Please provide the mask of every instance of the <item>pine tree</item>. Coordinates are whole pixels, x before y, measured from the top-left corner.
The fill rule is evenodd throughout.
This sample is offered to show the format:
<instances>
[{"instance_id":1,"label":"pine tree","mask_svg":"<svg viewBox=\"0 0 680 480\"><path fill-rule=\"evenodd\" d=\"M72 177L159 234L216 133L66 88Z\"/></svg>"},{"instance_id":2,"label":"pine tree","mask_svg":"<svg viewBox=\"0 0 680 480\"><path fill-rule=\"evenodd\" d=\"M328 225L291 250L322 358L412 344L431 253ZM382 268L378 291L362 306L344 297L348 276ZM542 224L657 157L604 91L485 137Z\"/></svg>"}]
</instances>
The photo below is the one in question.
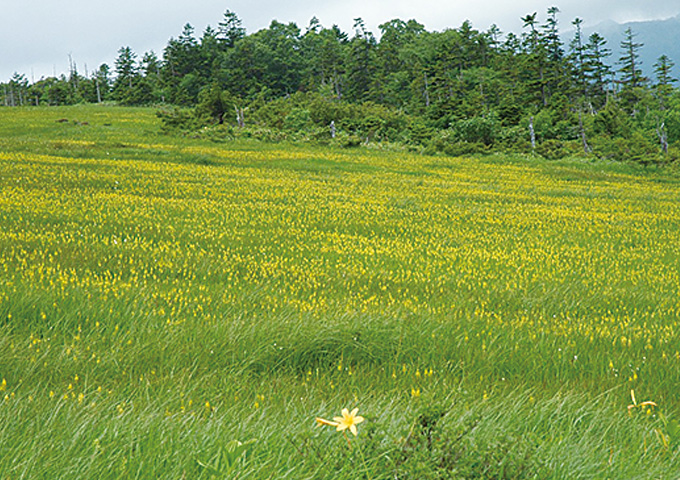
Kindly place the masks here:
<instances>
[{"instance_id":1,"label":"pine tree","mask_svg":"<svg viewBox=\"0 0 680 480\"><path fill-rule=\"evenodd\" d=\"M351 39L345 62L347 70L347 84L348 93L353 100L358 101L366 101L370 99L371 89L374 79L376 47L376 40L372 33L366 30L364 21L360 18L356 18L354 24L355 36Z\"/></svg>"},{"instance_id":2,"label":"pine tree","mask_svg":"<svg viewBox=\"0 0 680 480\"><path fill-rule=\"evenodd\" d=\"M603 106L606 102L610 87L610 78L612 74L611 67L605 62L612 52L606 46L607 40L596 32L591 34L585 47L584 54L584 73L588 91L589 97L597 107Z\"/></svg>"},{"instance_id":3,"label":"pine tree","mask_svg":"<svg viewBox=\"0 0 680 480\"><path fill-rule=\"evenodd\" d=\"M570 54L569 58L573 66L574 74L574 78L579 94L585 98L588 96L587 89L585 62L585 56L586 48L583 40L581 27L583 22L582 18L577 18L571 23L575 28L575 33L570 45Z\"/></svg>"},{"instance_id":4,"label":"pine tree","mask_svg":"<svg viewBox=\"0 0 680 480\"><path fill-rule=\"evenodd\" d=\"M671 74L671 71L675 64L666 54L660 56L654 66L657 81L656 86L669 86L673 83L677 82L677 79L673 78Z\"/></svg>"},{"instance_id":5,"label":"pine tree","mask_svg":"<svg viewBox=\"0 0 680 480\"><path fill-rule=\"evenodd\" d=\"M218 38L226 48L232 48L237 41L245 37L246 31L242 26L242 20L233 12L226 10L223 17L223 21L218 24L219 28L218 31L219 33Z\"/></svg>"},{"instance_id":6,"label":"pine tree","mask_svg":"<svg viewBox=\"0 0 680 480\"><path fill-rule=\"evenodd\" d=\"M642 75L641 64L639 51L644 45L635 41L635 35L629 26L624 33L624 40L620 43L621 51L621 55L619 59L619 69L620 77L619 82L622 87L620 95L623 102L623 106L631 115L636 116L637 112L637 106L643 98L645 93L642 88L647 84L648 79Z\"/></svg>"},{"instance_id":7,"label":"pine tree","mask_svg":"<svg viewBox=\"0 0 680 480\"><path fill-rule=\"evenodd\" d=\"M116 79L113 88L113 95L115 99L127 104L132 95L133 83L138 74L136 62L136 55L129 46L119 48L119 54L115 61L115 65Z\"/></svg>"},{"instance_id":8,"label":"pine tree","mask_svg":"<svg viewBox=\"0 0 680 480\"><path fill-rule=\"evenodd\" d=\"M526 72L533 77L529 81L530 85L537 86L540 92L541 106L547 106L548 102L545 73L546 67L546 51L544 38L536 28L537 20L537 12L521 18L524 28L529 27L530 31L523 36L523 46L527 54L526 63Z\"/></svg>"},{"instance_id":9,"label":"pine tree","mask_svg":"<svg viewBox=\"0 0 680 480\"><path fill-rule=\"evenodd\" d=\"M620 68L619 69L621 76L619 81L624 88L636 88L644 85L648 79L644 77L640 68L642 63L640 59L639 51L645 45L634 41L636 35L629 26L624 33L625 36L620 45L622 52L619 61Z\"/></svg>"},{"instance_id":10,"label":"pine tree","mask_svg":"<svg viewBox=\"0 0 680 480\"><path fill-rule=\"evenodd\" d=\"M673 93L673 83L677 82L677 79L673 78L671 71L675 64L666 54L660 56L654 66L656 78L656 83L654 86L659 102L659 106L661 110L665 110Z\"/></svg>"}]
</instances>

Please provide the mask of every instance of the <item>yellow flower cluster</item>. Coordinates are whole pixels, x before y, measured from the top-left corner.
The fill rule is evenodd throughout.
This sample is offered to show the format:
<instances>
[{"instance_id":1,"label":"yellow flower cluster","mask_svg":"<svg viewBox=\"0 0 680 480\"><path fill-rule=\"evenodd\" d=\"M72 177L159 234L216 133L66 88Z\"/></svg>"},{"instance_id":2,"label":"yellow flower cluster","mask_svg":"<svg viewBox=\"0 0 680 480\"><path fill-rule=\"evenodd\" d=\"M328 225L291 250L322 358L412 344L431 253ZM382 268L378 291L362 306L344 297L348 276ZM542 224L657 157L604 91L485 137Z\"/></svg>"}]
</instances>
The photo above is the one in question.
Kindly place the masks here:
<instances>
[{"instance_id":1,"label":"yellow flower cluster","mask_svg":"<svg viewBox=\"0 0 680 480\"><path fill-rule=\"evenodd\" d=\"M538 167L504 164L478 160L438 159L404 155L273 149L251 151L157 143L134 143L140 159L88 158L0 151L0 313L6 316L34 315L33 321L49 323L65 304L83 300L105 305L96 325L111 329L121 318L112 306L124 304L127 317L142 317L171 329L187 322L210 324L223 320L226 311L248 314L287 312L319 315L363 312L434 315L444 319L471 319L487 326L488 339L476 331L484 350L499 326L537 336L546 335L607 341L621 348L659 349L672 360L679 354L669 341L678 337L680 273L676 267L680 252L680 189L674 183L604 172L598 177L580 175L577 167L553 168L550 176ZM39 312L14 311L12 306L28 291L52 301L53 307ZM157 161L158 151L213 158L211 165ZM73 357L98 358L98 353L78 347L79 333L74 332ZM33 344L35 361L49 342ZM91 148L90 142L73 140L70 147Z\"/></svg>"}]
</instances>

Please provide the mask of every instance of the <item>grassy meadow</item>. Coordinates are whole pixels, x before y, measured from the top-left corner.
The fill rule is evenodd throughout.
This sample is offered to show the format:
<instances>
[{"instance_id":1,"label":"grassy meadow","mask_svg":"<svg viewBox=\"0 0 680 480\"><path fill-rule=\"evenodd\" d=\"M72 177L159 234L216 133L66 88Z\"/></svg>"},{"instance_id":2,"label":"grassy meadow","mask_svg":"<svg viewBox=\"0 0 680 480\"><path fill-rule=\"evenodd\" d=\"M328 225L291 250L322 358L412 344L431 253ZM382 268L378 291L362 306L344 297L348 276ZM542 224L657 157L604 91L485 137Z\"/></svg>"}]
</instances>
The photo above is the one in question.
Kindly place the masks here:
<instances>
[{"instance_id":1,"label":"grassy meadow","mask_svg":"<svg viewBox=\"0 0 680 480\"><path fill-rule=\"evenodd\" d=\"M162 135L154 110L85 106L60 108L0 109L0 479L512 479L679 479L680 468L680 178L667 171L648 171L628 165L504 157L472 158L431 157L373 149L338 149L247 141L225 142ZM345 408L359 408L358 437L315 422L316 416L331 420Z\"/></svg>"}]
</instances>

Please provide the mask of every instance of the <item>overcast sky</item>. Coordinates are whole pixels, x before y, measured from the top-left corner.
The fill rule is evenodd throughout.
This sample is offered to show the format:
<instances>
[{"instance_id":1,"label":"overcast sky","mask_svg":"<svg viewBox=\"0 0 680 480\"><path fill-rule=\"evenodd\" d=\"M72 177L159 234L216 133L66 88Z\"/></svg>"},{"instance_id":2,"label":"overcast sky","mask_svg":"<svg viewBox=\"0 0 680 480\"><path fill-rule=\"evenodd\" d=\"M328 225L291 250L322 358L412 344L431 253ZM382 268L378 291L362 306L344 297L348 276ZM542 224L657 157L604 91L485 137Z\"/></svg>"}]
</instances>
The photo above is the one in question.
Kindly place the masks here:
<instances>
[{"instance_id":1,"label":"overcast sky","mask_svg":"<svg viewBox=\"0 0 680 480\"><path fill-rule=\"evenodd\" d=\"M26 74L29 80L67 72L70 53L81 75L105 62L112 65L119 48L127 44L140 56L151 49L160 55L169 38L178 36L186 22L191 23L199 35L207 25L217 26L227 8L238 15L249 33L267 27L273 18L284 23L294 21L303 29L315 15L325 27L337 24L349 34L355 17L362 17L370 31L377 33L379 24L394 18L406 20L413 18L424 24L428 30L442 30L449 27L457 27L468 18L476 29L485 30L494 22L505 32L522 30L519 17L538 10L541 23L548 7L555 5L561 9L559 19L564 30L576 16L583 18L586 25L594 25L607 19L619 22L667 18L680 13L679 0L567 0L557 1L535 0L346 0L342 1L234 0L106 0L2 0L0 38L0 80L6 80L16 71Z\"/></svg>"}]
</instances>

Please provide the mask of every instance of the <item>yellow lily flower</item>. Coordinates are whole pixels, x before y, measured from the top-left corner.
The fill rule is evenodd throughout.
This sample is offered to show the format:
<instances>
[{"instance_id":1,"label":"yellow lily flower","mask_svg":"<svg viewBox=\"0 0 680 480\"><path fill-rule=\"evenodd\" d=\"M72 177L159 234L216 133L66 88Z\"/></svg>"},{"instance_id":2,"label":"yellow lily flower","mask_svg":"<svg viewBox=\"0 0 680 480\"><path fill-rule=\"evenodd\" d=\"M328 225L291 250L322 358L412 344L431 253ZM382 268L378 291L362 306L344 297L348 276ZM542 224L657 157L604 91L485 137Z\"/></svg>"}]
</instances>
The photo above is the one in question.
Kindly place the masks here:
<instances>
[{"instance_id":1,"label":"yellow lily flower","mask_svg":"<svg viewBox=\"0 0 680 480\"><path fill-rule=\"evenodd\" d=\"M356 436L358 434L356 425L364 421L363 417L357 415L358 408L353 409L351 414L347 408L344 408L341 412L343 417L334 417L333 421L337 422L337 431L342 431L348 429L350 430L352 434Z\"/></svg>"}]
</instances>

